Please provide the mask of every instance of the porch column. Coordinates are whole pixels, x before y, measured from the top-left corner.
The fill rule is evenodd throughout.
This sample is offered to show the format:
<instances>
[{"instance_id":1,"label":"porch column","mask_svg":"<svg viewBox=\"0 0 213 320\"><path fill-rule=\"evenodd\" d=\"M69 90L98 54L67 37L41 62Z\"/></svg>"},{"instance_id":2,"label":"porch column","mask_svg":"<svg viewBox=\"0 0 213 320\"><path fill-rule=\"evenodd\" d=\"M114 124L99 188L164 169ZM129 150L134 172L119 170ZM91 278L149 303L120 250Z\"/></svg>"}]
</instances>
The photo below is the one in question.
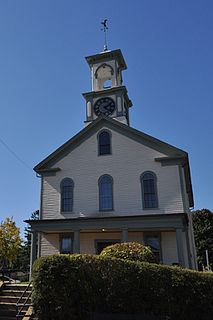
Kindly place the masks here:
<instances>
[{"instance_id":1,"label":"porch column","mask_svg":"<svg viewBox=\"0 0 213 320\"><path fill-rule=\"evenodd\" d=\"M38 232L37 237L37 257L38 259L41 255L41 232Z\"/></svg>"},{"instance_id":2,"label":"porch column","mask_svg":"<svg viewBox=\"0 0 213 320\"><path fill-rule=\"evenodd\" d=\"M122 229L122 242L128 242L128 229L126 228L124 229Z\"/></svg>"},{"instance_id":3,"label":"porch column","mask_svg":"<svg viewBox=\"0 0 213 320\"><path fill-rule=\"evenodd\" d=\"M31 245L30 260L30 281L32 278L32 268L33 264L37 257L36 249L37 243L37 232L33 231L31 233Z\"/></svg>"},{"instance_id":4,"label":"porch column","mask_svg":"<svg viewBox=\"0 0 213 320\"><path fill-rule=\"evenodd\" d=\"M188 256L187 254L188 258L188 264L190 269L193 269L192 264L192 260L191 249L190 245L189 238L188 228L186 228L185 233L186 240L187 250Z\"/></svg>"},{"instance_id":5,"label":"porch column","mask_svg":"<svg viewBox=\"0 0 213 320\"><path fill-rule=\"evenodd\" d=\"M74 233L73 248L73 253L80 253L80 230L75 230Z\"/></svg>"},{"instance_id":6,"label":"porch column","mask_svg":"<svg viewBox=\"0 0 213 320\"><path fill-rule=\"evenodd\" d=\"M180 265L184 267L185 265L184 256L183 239L183 235L182 228L177 228L176 231L176 240L177 244L178 260Z\"/></svg>"}]
</instances>

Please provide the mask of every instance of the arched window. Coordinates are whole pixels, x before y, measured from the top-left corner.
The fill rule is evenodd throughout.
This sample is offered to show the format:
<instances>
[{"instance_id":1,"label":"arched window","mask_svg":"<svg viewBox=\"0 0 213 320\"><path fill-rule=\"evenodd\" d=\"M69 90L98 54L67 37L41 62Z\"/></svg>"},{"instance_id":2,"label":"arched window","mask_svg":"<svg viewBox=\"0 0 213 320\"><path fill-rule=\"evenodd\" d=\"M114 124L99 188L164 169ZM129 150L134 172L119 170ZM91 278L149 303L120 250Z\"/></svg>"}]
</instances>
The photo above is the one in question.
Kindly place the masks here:
<instances>
[{"instance_id":1,"label":"arched window","mask_svg":"<svg viewBox=\"0 0 213 320\"><path fill-rule=\"evenodd\" d=\"M157 191L157 187L156 180L157 180L156 176L153 172L147 171L148 172L144 172L141 176L141 181L142 195L143 207L144 209L157 208L158 206Z\"/></svg>"},{"instance_id":2,"label":"arched window","mask_svg":"<svg viewBox=\"0 0 213 320\"><path fill-rule=\"evenodd\" d=\"M107 175L104 175L99 178L99 210L102 211L108 211L113 210L113 180L111 176Z\"/></svg>"},{"instance_id":3,"label":"arched window","mask_svg":"<svg viewBox=\"0 0 213 320\"><path fill-rule=\"evenodd\" d=\"M107 131L102 131L98 136L98 154L100 155L104 155L111 154L111 134Z\"/></svg>"},{"instance_id":4,"label":"arched window","mask_svg":"<svg viewBox=\"0 0 213 320\"><path fill-rule=\"evenodd\" d=\"M66 178L62 180L61 185L61 211L64 212L71 212L73 209L73 193L74 185L73 180L69 178Z\"/></svg>"}]
</instances>

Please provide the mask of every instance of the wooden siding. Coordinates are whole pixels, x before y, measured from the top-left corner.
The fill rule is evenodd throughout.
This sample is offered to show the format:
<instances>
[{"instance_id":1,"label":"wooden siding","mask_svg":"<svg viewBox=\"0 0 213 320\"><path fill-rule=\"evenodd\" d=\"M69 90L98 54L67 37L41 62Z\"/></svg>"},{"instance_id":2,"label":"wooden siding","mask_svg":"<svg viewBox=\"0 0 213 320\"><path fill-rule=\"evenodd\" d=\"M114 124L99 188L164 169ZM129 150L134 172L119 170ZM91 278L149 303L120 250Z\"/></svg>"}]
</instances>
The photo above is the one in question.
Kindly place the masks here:
<instances>
[{"instance_id":1,"label":"wooden siding","mask_svg":"<svg viewBox=\"0 0 213 320\"><path fill-rule=\"evenodd\" d=\"M60 167L61 171L56 173L56 176L50 176L44 177L42 204L42 219L64 218L69 217L95 215L99 213L99 204L98 181L99 177L104 174L108 174L112 176L114 181L114 211L107 215L135 215L148 214L176 213L183 212L183 204L178 166L161 166L160 162L155 162L153 158L165 156L165 155L156 151L112 130L112 155L98 156L97 143L97 133L85 141L64 158L59 160L53 167ZM153 210L142 210L140 175L147 170L155 172L157 179L159 209ZM74 182L74 192L73 213L64 215L60 213L60 181L66 177L72 178Z\"/></svg>"},{"instance_id":2,"label":"wooden siding","mask_svg":"<svg viewBox=\"0 0 213 320\"><path fill-rule=\"evenodd\" d=\"M143 234L142 230L141 232L131 232L131 230L128 234L128 241L133 242L137 242L143 244Z\"/></svg>"},{"instance_id":3,"label":"wooden siding","mask_svg":"<svg viewBox=\"0 0 213 320\"><path fill-rule=\"evenodd\" d=\"M53 254L55 254L59 253L59 235L57 234L42 234L41 237L41 256L45 256Z\"/></svg>"},{"instance_id":4,"label":"wooden siding","mask_svg":"<svg viewBox=\"0 0 213 320\"><path fill-rule=\"evenodd\" d=\"M122 241L122 236L121 232L96 232L94 233L91 232L87 233L80 233L80 253L94 254L96 253L95 248L95 240L117 240ZM168 264L177 263L178 261L176 242L176 236L175 232L161 232L161 244L163 263ZM45 256L59 253L59 234L43 234L41 237L41 256ZM129 231L129 241L133 241L143 243L143 232L133 232ZM185 256L186 260L187 262L187 256Z\"/></svg>"}]
</instances>

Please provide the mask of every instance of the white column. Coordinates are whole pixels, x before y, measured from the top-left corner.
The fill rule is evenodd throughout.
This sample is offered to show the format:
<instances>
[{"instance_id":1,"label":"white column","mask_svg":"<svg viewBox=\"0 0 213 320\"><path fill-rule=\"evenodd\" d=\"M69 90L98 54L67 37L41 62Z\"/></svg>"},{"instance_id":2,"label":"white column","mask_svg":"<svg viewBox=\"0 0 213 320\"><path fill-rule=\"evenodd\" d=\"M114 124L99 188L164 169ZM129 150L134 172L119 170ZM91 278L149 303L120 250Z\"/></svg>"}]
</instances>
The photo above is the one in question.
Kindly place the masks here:
<instances>
[{"instance_id":1,"label":"white column","mask_svg":"<svg viewBox=\"0 0 213 320\"><path fill-rule=\"evenodd\" d=\"M80 230L75 230L74 233L73 248L73 253L80 253Z\"/></svg>"},{"instance_id":2,"label":"white column","mask_svg":"<svg viewBox=\"0 0 213 320\"><path fill-rule=\"evenodd\" d=\"M128 242L128 229L126 228L124 229L122 229L122 242Z\"/></svg>"},{"instance_id":3,"label":"white column","mask_svg":"<svg viewBox=\"0 0 213 320\"><path fill-rule=\"evenodd\" d=\"M37 235L37 257L38 259L41 255L41 232L38 232Z\"/></svg>"},{"instance_id":4,"label":"white column","mask_svg":"<svg viewBox=\"0 0 213 320\"><path fill-rule=\"evenodd\" d=\"M189 238L188 229L187 227L185 231L184 234L185 232L186 242L187 250L188 264L190 269L194 268L192 266L192 258L190 245Z\"/></svg>"},{"instance_id":5,"label":"white column","mask_svg":"<svg viewBox=\"0 0 213 320\"><path fill-rule=\"evenodd\" d=\"M117 108L118 112L122 112L122 106L121 101L121 97L118 97L117 100Z\"/></svg>"},{"instance_id":6,"label":"white column","mask_svg":"<svg viewBox=\"0 0 213 320\"><path fill-rule=\"evenodd\" d=\"M91 101L88 101L87 104L87 115L89 119L92 115L92 108Z\"/></svg>"},{"instance_id":7,"label":"white column","mask_svg":"<svg viewBox=\"0 0 213 320\"><path fill-rule=\"evenodd\" d=\"M32 270L33 264L37 257L36 249L37 243L37 232L33 231L31 233L31 245L30 260L30 281L32 278Z\"/></svg>"}]
</instances>

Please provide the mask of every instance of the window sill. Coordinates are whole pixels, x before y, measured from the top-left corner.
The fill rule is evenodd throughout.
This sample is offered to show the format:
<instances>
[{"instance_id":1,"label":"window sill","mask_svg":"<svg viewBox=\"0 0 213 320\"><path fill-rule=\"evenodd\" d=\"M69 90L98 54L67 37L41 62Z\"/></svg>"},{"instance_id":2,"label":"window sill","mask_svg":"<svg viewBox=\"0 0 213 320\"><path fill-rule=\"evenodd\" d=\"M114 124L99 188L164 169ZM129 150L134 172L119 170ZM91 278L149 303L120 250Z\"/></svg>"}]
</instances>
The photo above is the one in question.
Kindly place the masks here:
<instances>
[{"instance_id":1,"label":"window sill","mask_svg":"<svg viewBox=\"0 0 213 320\"><path fill-rule=\"evenodd\" d=\"M107 156L111 156L112 154L113 153L109 153L107 154L98 154L99 157Z\"/></svg>"},{"instance_id":2,"label":"window sill","mask_svg":"<svg viewBox=\"0 0 213 320\"><path fill-rule=\"evenodd\" d=\"M64 251L60 252L60 254L73 254L73 252L62 252Z\"/></svg>"},{"instance_id":3,"label":"window sill","mask_svg":"<svg viewBox=\"0 0 213 320\"><path fill-rule=\"evenodd\" d=\"M75 212L71 211L61 211L61 214L63 215L66 214L64 215L69 214L73 214Z\"/></svg>"}]
</instances>

